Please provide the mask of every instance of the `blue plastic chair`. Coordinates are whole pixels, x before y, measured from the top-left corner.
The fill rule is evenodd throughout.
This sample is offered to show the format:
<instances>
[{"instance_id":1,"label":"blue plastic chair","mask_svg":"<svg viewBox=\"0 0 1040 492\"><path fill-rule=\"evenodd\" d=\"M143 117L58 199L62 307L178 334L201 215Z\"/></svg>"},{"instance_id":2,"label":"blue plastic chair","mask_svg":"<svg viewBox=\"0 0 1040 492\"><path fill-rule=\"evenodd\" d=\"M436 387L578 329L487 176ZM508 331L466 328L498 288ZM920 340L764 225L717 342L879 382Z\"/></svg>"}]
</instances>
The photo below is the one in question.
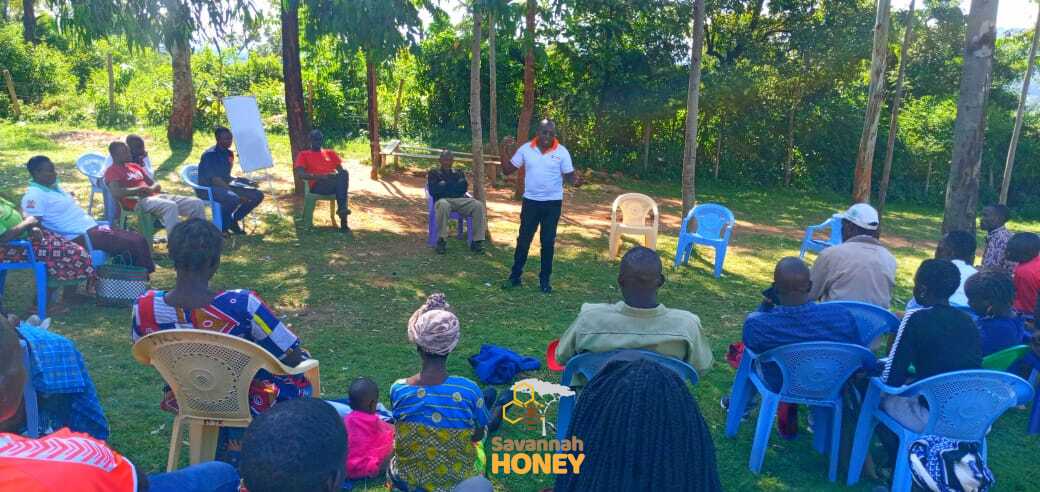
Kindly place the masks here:
<instances>
[{"instance_id":1,"label":"blue plastic chair","mask_svg":"<svg viewBox=\"0 0 1040 492\"><path fill-rule=\"evenodd\" d=\"M435 203L427 185L425 189L428 206L428 245L435 248L438 238L438 225L436 221ZM450 219L458 221L457 230L457 239L463 239L463 222L465 219L466 229L468 233L468 243L473 244L473 221L472 216L463 218L458 212L451 212Z\"/></svg>"},{"instance_id":2,"label":"blue plastic chair","mask_svg":"<svg viewBox=\"0 0 1040 492\"><path fill-rule=\"evenodd\" d=\"M842 306L851 312L857 323L861 338L860 343L868 348L876 338L886 333L897 333L901 321L895 314L881 307L867 303L852 301L831 301L826 304L833 304Z\"/></svg>"},{"instance_id":3,"label":"blue plastic chair","mask_svg":"<svg viewBox=\"0 0 1040 492\"><path fill-rule=\"evenodd\" d=\"M32 270L35 279L38 314L41 319L46 318L47 295L47 272L46 265L42 262L37 260L34 251L30 242L25 240L17 240L6 243L7 247L25 248L27 255L26 261L22 262L0 262L0 297L3 297L7 270L18 270L25 269Z\"/></svg>"},{"instance_id":4,"label":"blue plastic chair","mask_svg":"<svg viewBox=\"0 0 1040 492\"><path fill-rule=\"evenodd\" d=\"M40 420L37 394L32 379L32 367L28 344L23 340L18 340L22 350L24 367L26 372L25 384L23 389L23 393L26 421L26 435L32 438L36 438L40 437Z\"/></svg>"},{"instance_id":5,"label":"blue plastic chair","mask_svg":"<svg viewBox=\"0 0 1040 492\"><path fill-rule=\"evenodd\" d=\"M870 351L860 345L830 342L807 342L782 346L757 355L746 347L734 381L726 424L726 436L732 438L737 434L744 411L752 395L752 390L757 390L762 396L749 464L749 468L755 473L760 472L778 407L780 402L809 405L818 417L815 422L814 445L819 452L830 452L828 477L831 482L836 480L840 446L842 415L842 402L841 391L847 379L859 370L872 368L877 360ZM763 364L775 364L782 375L782 385L778 392L769 387L761 374Z\"/></svg>"},{"instance_id":6,"label":"blue plastic chair","mask_svg":"<svg viewBox=\"0 0 1040 492\"><path fill-rule=\"evenodd\" d=\"M981 454L985 460L987 453L986 433L997 418L1010 408L1027 402L1033 397L1033 388L1022 378L1005 372L985 370L964 370L933 376L903 387L888 386L878 378L871 379L857 423L850 460L847 484L852 485L858 482L875 426L881 422L899 437L899 448L892 483L892 491L911 491L911 482L908 454L910 445L922 435L936 435L956 440L976 441L981 443ZM904 397L923 397L928 403L929 419L921 433L915 432L901 425L880 407L884 395L896 395Z\"/></svg>"},{"instance_id":7,"label":"blue plastic chair","mask_svg":"<svg viewBox=\"0 0 1040 492\"><path fill-rule=\"evenodd\" d=\"M678 359L647 350L637 349L623 349L605 352L584 352L574 356L567 361L564 372L561 378L561 384L567 386L571 384L575 375L579 374L583 375L586 381L590 381L609 360L623 352L632 354L633 358L642 358L651 360L671 370L691 384L697 384L699 377L695 369L686 363ZM559 402L556 427L558 439L565 440L576 400L576 396L561 397Z\"/></svg>"},{"instance_id":8,"label":"blue plastic chair","mask_svg":"<svg viewBox=\"0 0 1040 492\"><path fill-rule=\"evenodd\" d=\"M212 221L215 226L222 231L224 230L222 219L222 209L221 204L213 199L212 188L203 186L198 183L198 165L187 165L182 168L180 172L181 180L196 190L205 191L206 199L211 209Z\"/></svg>"},{"instance_id":9,"label":"blue plastic chair","mask_svg":"<svg viewBox=\"0 0 1040 492\"><path fill-rule=\"evenodd\" d=\"M687 264L696 244L706 245L715 249L715 257L714 274L715 278L720 277L732 231L735 225L735 219L733 213L722 205L711 203L695 206L683 219L673 266L677 268L680 264ZM695 218L697 226L696 231L691 233L687 230L690 220Z\"/></svg>"},{"instance_id":10,"label":"blue plastic chair","mask_svg":"<svg viewBox=\"0 0 1040 492\"><path fill-rule=\"evenodd\" d=\"M811 251L818 254L828 247L839 245L843 242L841 218L839 214L832 215L832 217L820 224L807 227L800 251L800 257L804 258L807 252ZM815 232L830 229L830 237L824 240L814 239Z\"/></svg>"},{"instance_id":11,"label":"blue plastic chair","mask_svg":"<svg viewBox=\"0 0 1040 492\"><path fill-rule=\"evenodd\" d=\"M110 206L108 194L103 178L105 169L106 157L100 153L92 152L81 155L76 162L76 167L87 179L91 186L88 208L88 212L92 217L94 213L93 209L95 198L95 194L101 194L105 213L106 220L110 219L110 214L116 213Z\"/></svg>"}]
</instances>

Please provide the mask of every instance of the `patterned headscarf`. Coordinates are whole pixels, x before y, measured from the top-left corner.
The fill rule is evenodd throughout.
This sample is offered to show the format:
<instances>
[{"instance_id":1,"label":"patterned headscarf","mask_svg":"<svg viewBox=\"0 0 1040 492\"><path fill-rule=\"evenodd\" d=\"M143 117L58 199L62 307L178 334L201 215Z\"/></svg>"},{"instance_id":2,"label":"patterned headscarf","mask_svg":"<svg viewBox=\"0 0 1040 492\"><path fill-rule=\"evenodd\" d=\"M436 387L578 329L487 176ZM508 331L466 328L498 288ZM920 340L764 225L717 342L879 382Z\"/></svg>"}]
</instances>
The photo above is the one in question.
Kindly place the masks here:
<instances>
[{"instance_id":1,"label":"patterned headscarf","mask_svg":"<svg viewBox=\"0 0 1040 492\"><path fill-rule=\"evenodd\" d=\"M453 313L449 311L450 307L442 293L431 294L423 305L411 315L408 326L408 336L410 341L418 346L426 352L433 355L446 356L457 346L460 336L460 326L458 318Z\"/></svg>"}]
</instances>

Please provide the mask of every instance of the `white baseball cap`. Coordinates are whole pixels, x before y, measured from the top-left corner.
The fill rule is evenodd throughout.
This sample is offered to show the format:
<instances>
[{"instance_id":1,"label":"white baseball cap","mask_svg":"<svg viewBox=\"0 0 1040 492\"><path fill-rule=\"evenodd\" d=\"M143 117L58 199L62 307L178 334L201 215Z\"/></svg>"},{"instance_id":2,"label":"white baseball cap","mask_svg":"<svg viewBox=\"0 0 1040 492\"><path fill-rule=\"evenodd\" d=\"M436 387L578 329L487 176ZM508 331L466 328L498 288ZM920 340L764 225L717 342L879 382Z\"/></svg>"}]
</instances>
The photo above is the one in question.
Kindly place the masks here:
<instances>
[{"instance_id":1,"label":"white baseball cap","mask_svg":"<svg viewBox=\"0 0 1040 492\"><path fill-rule=\"evenodd\" d=\"M879 225L879 216L877 211L870 205L866 203L858 203L853 205L846 211L840 215L841 218L849 221L864 229L873 231L878 229Z\"/></svg>"}]
</instances>

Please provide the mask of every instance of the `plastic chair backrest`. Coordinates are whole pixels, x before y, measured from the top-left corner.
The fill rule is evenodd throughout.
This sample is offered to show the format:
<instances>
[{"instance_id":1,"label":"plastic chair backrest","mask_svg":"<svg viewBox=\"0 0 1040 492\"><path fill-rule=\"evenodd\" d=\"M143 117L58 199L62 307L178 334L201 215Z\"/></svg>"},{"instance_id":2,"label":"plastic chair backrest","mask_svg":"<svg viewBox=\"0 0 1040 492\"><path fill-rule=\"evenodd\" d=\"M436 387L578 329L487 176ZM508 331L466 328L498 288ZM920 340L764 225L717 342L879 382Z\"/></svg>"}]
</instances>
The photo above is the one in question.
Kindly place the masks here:
<instances>
[{"instance_id":1,"label":"plastic chair backrest","mask_svg":"<svg viewBox=\"0 0 1040 492\"><path fill-rule=\"evenodd\" d=\"M215 420L250 420L249 388L256 372L262 368L273 374L284 374L299 370L286 367L259 345L238 337L215 332L195 329L178 329L155 332L140 339L133 345L133 355L138 362L155 367L172 390L177 400L181 416Z\"/></svg>"},{"instance_id":2,"label":"plastic chair backrest","mask_svg":"<svg viewBox=\"0 0 1040 492\"><path fill-rule=\"evenodd\" d=\"M982 360L981 367L984 369L1002 371L1006 371L1016 362L1030 350L1029 346L1025 345L1019 345L1004 349L986 356Z\"/></svg>"},{"instance_id":3,"label":"plastic chair backrest","mask_svg":"<svg viewBox=\"0 0 1040 492\"><path fill-rule=\"evenodd\" d=\"M23 340L19 340L19 344L22 352L22 359L26 374L25 384L23 390L23 395L26 424L26 436L36 438L40 436L40 420L37 394L32 379L32 364L28 344Z\"/></svg>"},{"instance_id":4,"label":"plastic chair backrest","mask_svg":"<svg viewBox=\"0 0 1040 492\"><path fill-rule=\"evenodd\" d=\"M590 381L608 361L617 356L621 356L628 360L639 358L649 359L673 371L681 378L693 384L698 383L699 377L694 368L680 360L651 351L640 349L623 349L604 352L583 352L569 359L566 364L561 380L561 384L566 385L571 384L575 375L582 374L586 381Z\"/></svg>"},{"instance_id":5,"label":"plastic chair backrest","mask_svg":"<svg viewBox=\"0 0 1040 492\"><path fill-rule=\"evenodd\" d=\"M965 370L936 375L914 383L898 394L903 397L922 396L927 400L929 411L929 419L921 435L937 435L953 439L978 441L983 439L993 422L1009 408L1027 403L1033 394L1033 389L1024 379L1008 373L988 370Z\"/></svg>"},{"instance_id":6,"label":"plastic chair backrest","mask_svg":"<svg viewBox=\"0 0 1040 492\"><path fill-rule=\"evenodd\" d=\"M76 160L76 167L80 172L91 180L92 184L98 184L94 181L103 179L106 157L100 153L90 152L82 155Z\"/></svg>"},{"instance_id":7,"label":"plastic chair backrest","mask_svg":"<svg viewBox=\"0 0 1040 492\"><path fill-rule=\"evenodd\" d=\"M731 211L722 205L711 203L697 205L690 213L696 218L697 224L696 234L709 239L724 239L732 228L735 221L734 217Z\"/></svg>"},{"instance_id":8,"label":"plastic chair backrest","mask_svg":"<svg viewBox=\"0 0 1040 492\"><path fill-rule=\"evenodd\" d=\"M658 222L659 216L657 204L648 196L638 193L626 193L617 197L613 203L612 208L612 222L617 223L616 217L616 213L619 209L622 214L621 224L632 227L643 227L652 226ZM652 214L653 219L648 225L647 216Z\"/></svg>"},{"instance_id":9,"label":"plastic chair backrest","mask_svg":"<svg viewBox=\"0 0 1040 492\"><path fill-rule=\"evenodd\" d=\"M842 230L842 222L839 215L835 214L825 224L830 230L830 236L827 242L832 245L839 245L843 243Z\"/></svg>"},{"instance_id":10,"label":"plastic chair backrest","mask_svg":"<svg viewBox=\"0 0 1040 492\"><path fill-rule=\"evenodd\" d=\"M757 356L759 364L775 363L779 368L783 377L783 383L779 393L782 398L791 398L822 401L836 399L846 380L856 371L874 364L876 358L870 351L860 345L832 342L807 342L786 345L769 350Z\"/></svg>"},{"instance_id":11,"label":"plastic chair backrest","mask_svg":"<svg viewBox=\"0 0 1040 492\"><path fill-rule=\"evenodd\" d=\"M883 333L896 333L900 324L900 319L888 310L872 304L854 301L831 301L826 304L841 305L850 311L856 321L861 337L861 343L866 346Z\"/></svg>"},{"instance_id":12,"label":"plastic chair backrest","mask_svg":"<svg viewBox=\"0 0 1040 492\"><path fill-rule=\"evenodd\" d=\"M187 165L182 168L180 174L181 180L193 188L198 189L207 189L209 188L199 185L198 180L198 165Z\"/></svg>"}]
</instances>

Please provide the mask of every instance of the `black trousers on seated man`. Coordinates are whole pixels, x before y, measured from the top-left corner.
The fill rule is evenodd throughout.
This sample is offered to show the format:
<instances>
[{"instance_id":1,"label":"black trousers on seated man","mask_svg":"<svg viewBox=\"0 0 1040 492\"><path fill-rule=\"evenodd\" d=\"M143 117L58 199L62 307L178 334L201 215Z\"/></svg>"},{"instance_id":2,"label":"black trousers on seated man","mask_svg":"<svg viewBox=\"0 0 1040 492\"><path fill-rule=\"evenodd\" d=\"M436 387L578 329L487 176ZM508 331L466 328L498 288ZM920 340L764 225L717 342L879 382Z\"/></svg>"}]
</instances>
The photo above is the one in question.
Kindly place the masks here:
<instances>
[{"instance_id":1,"label":"black trousers on seated man","mask_svg":"<svg viewBox=\"0 0 1040 492\"><path fill-rule=\"evenodd\" d=\"M555 241L558 223L561 216L562 200L542 201L537 201L524 198L520 216L520 226L510 279L515 281L520 279L528 256L530 246L536 230L540 228L541 256L541 267L539 278L541 286L548 285L552 272Z\"/></svg>"},{"instance_id":2,"label":"black trousers on seated man","mask_svg":"<svg viewBox=\"0 0 1040 492\"><path fill-rule=\"evenodd\" d=\"M317 180L311 188L311 193L326 195L336 195L337 211L340 216L348 214L347 201L349 182L349 173L344 170L340 170L335 173L325 176Z\"/></svg>"}]
</instances>

